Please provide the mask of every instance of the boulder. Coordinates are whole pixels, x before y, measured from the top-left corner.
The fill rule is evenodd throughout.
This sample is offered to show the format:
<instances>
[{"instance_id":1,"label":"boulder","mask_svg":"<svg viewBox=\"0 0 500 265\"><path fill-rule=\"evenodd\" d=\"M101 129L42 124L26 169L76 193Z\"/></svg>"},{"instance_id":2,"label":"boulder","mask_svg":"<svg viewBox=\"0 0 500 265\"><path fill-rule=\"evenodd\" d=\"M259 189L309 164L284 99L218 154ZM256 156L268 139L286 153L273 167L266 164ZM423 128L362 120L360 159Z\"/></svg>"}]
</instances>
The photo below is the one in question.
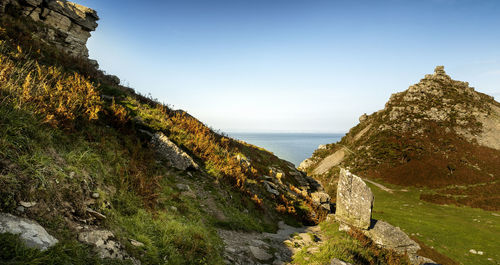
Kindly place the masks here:
<instances>
[{"instance_id":1,"label":"boulder","mask_svg":"<svg viewBox=\"0 0 500 265\"><path fill-rule=\"evenodd\" d=\"M264 250L258 247L253 246L249 246L250 251L252 254L257 260L264 261L270 260L270 259L274 257L268 253Z\"/></svg>"},{"instance_id":2,"label":"boulder","mask_svg":"<svg viewBox=\"0 0 500 265\"><path fill-rule=\"evenodd\" d=\"M315 206L318 206L322 204L329 203L330 201L330 196L326 193L321 191L317 191L312 193L311 194L312 201Z\"/></svg>"},{"instance_id":3,"label":"boulder","mask_svg":"<svg viewBox=\"0 0 500 265\"><path fill-rule=\"evenodd\" d=\"M160 132L154 134L151 140L151 145L155 148L157 152L161 157L167 161L168 165L181 170L185 170L189 168L198 169L199 167L189 155L179 148L176 144L169 140L167 136Z\"/></svg>"},{"instance_id":4,"label":"boulder","mask_svg":"<svg viewBox=\"0 0 500 265\"><path fill-rule=\"evenodd\" d=\"M419 249L420 251L420 246L414 241L407 236L399 227L395 227L386 222L378 220L374 220L371 228L362 232L368 237L376 244L381 247L393 250L401 254L408 253L409 256L414 256Z\"/></svg>"},{"instance_id":5,"label":"boulder","mask_svg":"<svg viewBox=\"0 0 500 265\"><path fill-rule=\"evenodd\" d=\"M362 229L368 229L370 226L371 215L374 197L372 191L361 178L352 174L348 171L344 169L341 169L340 174L337 191L336 211L335 216L336 220L341 223L353 226Z\"/></svg>"},{"instance_id":6,"label":"boulder","mask_svg":"<svg viewBox=\"0 0 500 265\"><path fill-rule=\"evenodd\" d=\"M35 221L24 218L19 217L9 214L4 213L0 213L0 233L5 233L18 234L27 247L36 248L43 251L49 248L58 243L58 240L49 234L48 234L46 230Z\"/></svg>"}]
</instances>

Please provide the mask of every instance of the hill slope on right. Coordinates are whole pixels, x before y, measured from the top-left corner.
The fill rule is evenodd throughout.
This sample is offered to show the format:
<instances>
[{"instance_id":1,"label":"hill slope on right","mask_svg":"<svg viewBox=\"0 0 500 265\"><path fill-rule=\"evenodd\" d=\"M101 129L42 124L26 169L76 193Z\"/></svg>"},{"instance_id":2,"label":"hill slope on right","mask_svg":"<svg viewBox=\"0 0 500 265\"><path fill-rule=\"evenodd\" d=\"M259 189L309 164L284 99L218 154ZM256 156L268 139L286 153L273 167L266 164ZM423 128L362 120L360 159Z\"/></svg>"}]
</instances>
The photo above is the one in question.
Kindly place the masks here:
<instances>
[{"instance_id":1,"label":"hill slope on right","mask_svg":"<svg viewBox=\"0 0 500 265\"><path fill-rule=\"evenodd\" d=\"M323 182L333 196L336 189L336 181L340 167L348 168L356 174L364 178L377 179L385 183L401 186L426 187L425 192L420 195L420 199L434 203L463 205L490 210L500 210L500 139L500 103L490 96L476 91L466 82L453 80L444 70L444 66L437 66L433 74L429 74L403 92L393 94L383 109L370 115L361 115L359 124L352 128L339 142L322 146L314 152L313 156L301 163L300 168Z\"/></svg>"}]
</instances>

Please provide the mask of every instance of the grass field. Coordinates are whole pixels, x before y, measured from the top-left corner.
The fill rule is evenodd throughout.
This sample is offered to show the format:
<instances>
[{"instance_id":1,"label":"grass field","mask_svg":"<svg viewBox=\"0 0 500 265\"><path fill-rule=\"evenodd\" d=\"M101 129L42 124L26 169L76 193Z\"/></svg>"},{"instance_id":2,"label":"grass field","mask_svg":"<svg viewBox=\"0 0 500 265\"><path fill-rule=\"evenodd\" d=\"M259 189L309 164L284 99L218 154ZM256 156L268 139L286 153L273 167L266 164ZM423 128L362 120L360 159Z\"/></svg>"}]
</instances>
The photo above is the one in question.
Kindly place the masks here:
<instances>
[{"instance_id":1,"label":"grass field","mask_svg":"<svg viewBox=\"0 0 500 265\"><path fill-rule=\"evenodd\" d=\"M383 220L401 228L409 235L417 239L441 253L463 264L500 264L500 212L487 211L480 209L450 205L439 205L422 201L419 198L420 194L426 191L416 188L403 188L408 191L401 191L402 188L395 186L389 186L395 190L392 194L382 190L374 185L370 184L375 197L373 218ZM483 255L470 253L471 249L482 251Z\"/></svg>"}]
</instances>

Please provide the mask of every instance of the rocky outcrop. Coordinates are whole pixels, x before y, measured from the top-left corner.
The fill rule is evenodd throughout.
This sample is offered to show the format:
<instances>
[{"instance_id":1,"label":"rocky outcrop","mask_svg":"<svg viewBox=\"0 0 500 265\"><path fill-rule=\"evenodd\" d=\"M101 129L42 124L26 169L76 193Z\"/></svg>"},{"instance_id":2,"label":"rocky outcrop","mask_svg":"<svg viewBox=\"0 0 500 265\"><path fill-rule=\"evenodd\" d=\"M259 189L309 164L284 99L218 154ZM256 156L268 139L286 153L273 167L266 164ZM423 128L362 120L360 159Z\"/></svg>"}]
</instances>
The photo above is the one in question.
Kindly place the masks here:
<instances>
[{"instance_id":1,"label":"rocky outcrop","mask_svg":"<svg viewBox=\"0 0 500 265\"><path fill-rule=\"evenodd\" d=\"M36 33L41 40L46 41L51 44L74 56L88 57L88 50L86 46L86 41L90 38L91 34L98 26L97 21L99 19L95 10L70 2L63 0L0 0L0 13L5 12L6 8L10 5L20 10L21 14L47 26L47 28Z\"/></svg>"},{"instance_id":2,"label":"rocky outcrop","mask_svg":"<svg viewBox=\"0 0 500 265\"><path fill-rule=\"evenodd\" d=\"M151 144L156 150L159 155L164 159L165 159L168 165L181 170L186 170L189 168L198 169L199 167L189 155L179 148L176 144L169 140L167 136L160 132L156 132L153 136L151 140Z\"/></svg>"},{"instance_id":3,"label":"rocky outcrop","mask_svg":"<svg viewBox=\"0 0 500 265\"><path fill-rule=\"evenodd\" d=\"M362 232L371 239L376 244L381 247L393 250L401 254L407 253L410 256L416 255L417 251L420 250L420 246L414 241L407 236L399 227L395 227L386 222L378 220L373 220L373 223L370 229Z\"/></svg>"},{"instance_id":4,"label":"rocky outcrop","mask_svg":"<svg viewBox=\"0 0 500 265\"><path fill-rule=\"evenodd\" d=\"M15 216L10 214L0 213L0 233L5 233L18 234L20 238L25 244L27 247L39 249L43 251L53 246L58 243L58 240L49 234L48 234L46 230L36 222L28 219Z\"/></svg>"},{"instance_id":5,"label":"rocky outcrop","mask_svg":"<svg viewBox=\"0 0 500 265\"><path fill-rule=\"evenodd\" d=\"M399 227L395 227L386 222L378 220L371 219L372 208L374 196L371 190L362 179L346 170L341 168L339 182L337 192L337 203L336 207L335 220L340 223L339 230L349 230L353 228L359 229L379 247L389 249L401 254L407 254L411 262L416 265L433 263L432 261L426 258L418 256L416 252L420 250L420 245L408 237Z\"/></svg>"},{"instance_id":6,"label":"rocky outcrop","mask_svg":"<svg viewBox=\"0 0 500 265\"><path fill-rule=\"evenodd\" d=\"M309 159L306 159L299 164L298 169L305 172L314 162L312 159L308 158Z\"/></svg>"},{"instance_id":7,"label":"rocky outcrop","mask_svg":"<svg viewBox=\"0 0 500 265\"><path fill-rule=\"evenodd\" d=\"M362 229L367 229L370 227L371 215L374 197L371 190L361 178L352 174L348 171L344 169L341 169L337 191L336 220L342 223Z\"/></svg>"},{"instance_id":8,"label":"rocky outcrop","mask_svg":"<svg viewBox=\"0 0 500 265\"><path fill-rule=\"evenodd\" d=\"M93 246L95 251L100 258L106 258L122 260L130 260L134 265L140 264L140 262L129 256L123 247L115 238L113 233L107 230L89 230L81 232L78 236L78 240L83 243Z\"/></svg>"}]
</instances>

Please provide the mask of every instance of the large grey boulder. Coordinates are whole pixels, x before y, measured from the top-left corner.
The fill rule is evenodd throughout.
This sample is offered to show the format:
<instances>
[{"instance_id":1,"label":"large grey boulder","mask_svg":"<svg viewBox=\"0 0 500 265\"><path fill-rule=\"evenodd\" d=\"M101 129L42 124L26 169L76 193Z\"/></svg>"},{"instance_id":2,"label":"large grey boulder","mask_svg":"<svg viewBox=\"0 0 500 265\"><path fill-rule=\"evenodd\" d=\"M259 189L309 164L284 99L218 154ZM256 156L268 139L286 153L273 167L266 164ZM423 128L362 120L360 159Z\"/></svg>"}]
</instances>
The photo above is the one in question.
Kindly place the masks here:
<instances>
[{"instance_id":1,"label":"large grey boulder","mask_svg":"<svg viewBox=\"0 0 500 265\"><path fill-rule=\"evenodd\" d=\"M176 168L181 170L185 170L189 168L198 169L199 167L189 155L179 148L176 144L169 140L167 136L160 132L156 132L153 136L151 140L151 144L156 150L159 155L166 160L169 165Z\"/></svg>"},{"instance_id":2,"label":"large grey boulder","mask_svg":"<svg viewBox=\"0 0 500 265\"><path fill-rule=\"evenodd\" d=\"M373 226L368 230L362 232L368 237L376 244L381 247L393 250L401 254L408 253L409 256L415 255L417 251L420 250L420 246L414 241L407 236L399 227L395 227L386 222L379 220L373 220Z\"/></svg>"},{"instance_id":3,"label":"large grey boulder","mask_svg":"<svg viewBox=\"0 0 500 265\"><path fill-rule=\"evenodd\" d=\"M337 192L336 212L335 216L336 220L343 224L351 225L352 226L363 229L368 229L370 226L371 215L374 197L371 190L361 178L352 174L348 171L344 169L341 169Z\"/></svg>"},{"instance_id":4,"label":"large grey boulder","mask_svg":"<svg viewBox=\"0 0 500 265\"><path fill-rule=\"evenodd\" d=\"M0 233L5 233L18 234L27 247L39 249L43 251L49 248L58 243L58 240L49 234L48 234L46 230L35 221L24 218L19 217L9 214L4 213L0 213Z\"/></svg>"}]
</instances>

